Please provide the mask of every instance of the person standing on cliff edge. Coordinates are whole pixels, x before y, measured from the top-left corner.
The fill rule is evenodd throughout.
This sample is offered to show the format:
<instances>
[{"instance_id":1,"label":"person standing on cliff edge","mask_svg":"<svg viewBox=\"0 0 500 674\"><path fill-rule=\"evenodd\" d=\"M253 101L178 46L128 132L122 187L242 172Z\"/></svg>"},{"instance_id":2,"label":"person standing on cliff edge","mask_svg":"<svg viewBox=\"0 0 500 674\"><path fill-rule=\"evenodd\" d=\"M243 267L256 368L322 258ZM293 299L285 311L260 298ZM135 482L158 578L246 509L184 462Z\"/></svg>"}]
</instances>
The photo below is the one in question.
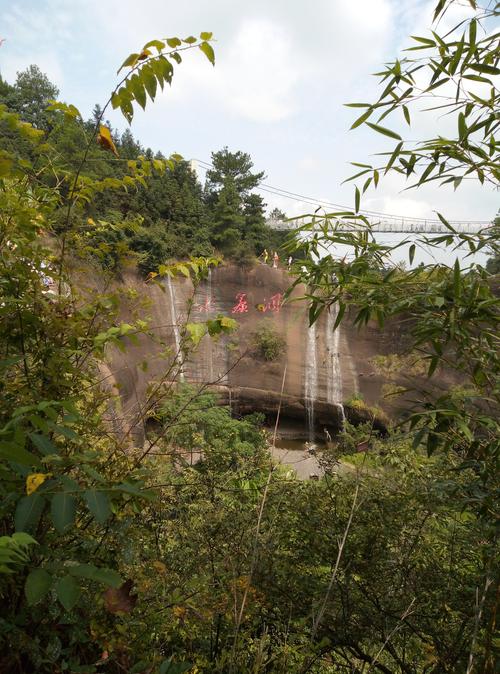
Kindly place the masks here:
<instances>
[{"instance_id":1,"label":"person standing on cliff edge","mask_svg":"<svg viewBox=\"0 0 500 674\"><path fill-rule=\"evenodd\" d=\"M266 265L267 265L269 257L269 254L266 248L265 248L262 253L261 255L263 259L263 263Z\"/></svg>"},{"instance_id":2,"label":"person standing on cliff edge","mask_svg":"<svg viewBox=\"0 0 500 674\"><path fill-rule=\"evenodd\" d=\"M275 251L274 250L273 259L273 268L278 268L279 257L277 252Z\"/></svg>"}]
</instances>

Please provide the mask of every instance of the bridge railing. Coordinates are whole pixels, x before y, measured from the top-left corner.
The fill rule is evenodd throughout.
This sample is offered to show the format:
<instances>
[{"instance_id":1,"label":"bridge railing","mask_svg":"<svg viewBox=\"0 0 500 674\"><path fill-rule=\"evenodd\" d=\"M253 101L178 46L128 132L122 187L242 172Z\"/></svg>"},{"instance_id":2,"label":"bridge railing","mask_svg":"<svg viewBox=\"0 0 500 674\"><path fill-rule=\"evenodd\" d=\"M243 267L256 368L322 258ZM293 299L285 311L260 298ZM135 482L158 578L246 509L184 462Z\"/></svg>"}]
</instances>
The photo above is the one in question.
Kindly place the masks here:
<instances>
[{"instance_id":1,"label":"bridge railing","mask_svg":"<svg viewBox=\"0 0 500 674\"><path fill-rule=\"evenodd\" d=\"M428 220L416 218L394 217L380 217L369 215L365 215L370 224L373 231L379 233L445 233L449 231L443 223L438 220ZM450 221L450 225L459 233L468 234L475 234L493 224L487 221ZM312 217L304 217L291 220L280 220L269 218L266 224L273 229L280 230L293 230L312 222ZM336 226L336 230L344 232L362 230L364 225L338 219L334 219ZM321 215L318 219L318 225L322 220Z\"/></svg>"}]
</instances>

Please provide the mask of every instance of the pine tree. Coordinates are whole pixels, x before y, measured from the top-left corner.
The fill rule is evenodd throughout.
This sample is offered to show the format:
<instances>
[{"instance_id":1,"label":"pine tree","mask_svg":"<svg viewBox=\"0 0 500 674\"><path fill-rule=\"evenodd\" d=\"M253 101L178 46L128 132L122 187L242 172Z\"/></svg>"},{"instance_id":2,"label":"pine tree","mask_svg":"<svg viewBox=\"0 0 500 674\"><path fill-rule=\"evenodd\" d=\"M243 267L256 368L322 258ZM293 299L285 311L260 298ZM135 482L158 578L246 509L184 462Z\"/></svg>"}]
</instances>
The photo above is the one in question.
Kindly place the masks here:
<instances>
[{"instance_id":1,"label":"pine tree","mask_svg":"<svg viewBox=\"0 0 500 674\"><path fill-rule=\"evenodd\" d=\"M12 89L8 94L7 100L7 104L10 109L18 113L23 121L30 123L38 129L46 130L50 129L49 116L46 110L50 100L56 99L59 94L59 90L36 65L31 65L24 71L18 72L16 81Z\"/></svg>"},{"instance_id":2,"label":"pine tree","mask_svg":"<svg viewBox=\"0 0 500 674\"><path fill-rule=\"evenodd\" d=\"M242 205L240 196L232 179L226 179L226 183L219 193L213 212L213 222L212 237L215 245L225 254L234 254L236 251L241 240L244 229L245 219L242 210Z\"/></svg>"},{"instance_id":3,"label":"pine tree","mask_svg":"<svg viewBox=\"0 0 500 674\"><path fill-rule=\"evenodd\" d=\"M258 252L258 248L262 247L262 243L266 237L268 229L265 218L265 204L262 197L258 194L252 193L246 199L244 209L245 225L244 240L248 247L254 254Z\"/></svg>"}]
</instances>

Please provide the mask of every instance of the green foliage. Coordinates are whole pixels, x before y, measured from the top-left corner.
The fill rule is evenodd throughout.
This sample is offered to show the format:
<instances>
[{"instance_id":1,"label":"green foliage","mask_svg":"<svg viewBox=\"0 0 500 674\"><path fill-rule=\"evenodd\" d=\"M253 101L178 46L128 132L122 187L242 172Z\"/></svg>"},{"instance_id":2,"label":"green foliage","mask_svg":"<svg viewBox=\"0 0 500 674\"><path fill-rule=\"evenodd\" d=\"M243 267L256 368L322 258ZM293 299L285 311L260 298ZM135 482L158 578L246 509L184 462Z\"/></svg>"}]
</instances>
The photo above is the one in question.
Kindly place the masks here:
<instances>
[{"instance_id":1,"label":"green foliage","mask_svg":"<svg viewBox=\"0 0 500 674\"><path fill-rule=\"evenodd\" d=\"M130 124L134 113L134 104L139 104L141 108L145 109L148 96L154 102L158 86L163 90L165 84L171 85L175 67L174 63L178 65L182 62L181 52L192 49L197 45L213 66L215 62L214 51L208 41L212 39L210 33L202 32L199 39L191 36L184 39L173 37L162 40L153 40L144 45L140 51L130 54L124 61L119 69L118 74L124 69L129 69L127 73L119 83L113 92L111 98L111 104L114 109L119 109Z\"/></svg>"},{"instance_id":2,"label":"green foliage","mask_svg":"<svg viewBox=\"0 0 500 674\"><path fill-rule=\"evenodd\" d=\"M29 558L28 554L29 546L38 544L35 540L26 533L15 533L11 536L4 536L0 537L0 574L8 574L13 573L16 568L27 563Z\"/></svg>"},{"instance_id":3,"label":"green foliage","mask_svg":"<svg viewBox=\"0 0 500 674\"><path fill-rule=\"evenodd\" d=\"M500 272L500 255L496 255L488 259L486 266L487 271L491 274L494 275L498 275Z\"/></svg>"},{"instance_id":4,"label":"green foliage","mask_svg":"<svg viewBox=\"0 0 500 674\"><path fill-rule=\"evenodd\" d=\"M251 191L257 187L265 176L264 172L252 173L253 163L250 156L246 153L239 151L233 153L226 147L220 151L212 153L212 160L213 168L207 172L206 184L205 189L209 193L211 201L216 202L220 192L230 181L234 188L235 193L243 200L251 194Z\"/></svg>"},{"instance_id":5,"label":"green foliage","mask_svg":"<svg viewBox=\"0 0 500 674\"><path fill-rule=\"evenodd\" d=\"M178 156L169 159L135 156L117 171L108 158L122 148L102 121L105 109L96 110L95 120L85 124L74 106L52 102L46 112L46 99L57 94L34 67L12 87L2 86L2 96L18 103L21 116L0 106L0 125L9 132L3 137L0 161L0 237L2 250L0 270L1 395L0 434L0 528L7 534L0 538L3 610L0 625L0 670L8 672L92 671L105 645L90 637L92 620L102 613L102 589L117 591L125 583L119 569L123 562L108 539L125 526L151 495L144 486L147 476L133 452L127 454L110 432L106 412L113 403L100 385L98 363L108 345L123 347L123 340L147 331L147 322L121 323L117 320L121 291L87 294L73 286L74 257L67 252L83 240L94 257L104 254L116 262L128 251L119 241L137 236L142 224L130 217L123 227L110 227L117 238L109 240L104 234L109 223L94 219L92 209L109 211L119 200L103 203L109 193L147 187L147 180L169 171L174 175ZM208 268L206 261L188 263L193 275L202 278ZM23 120L31 112L41 114L37 129ZM189 184L189 174L178 169L181 184ZM124 147L133 154L131 137L124 137Z\"/></svg>"},{"instance_id":6,"label":"green foliage","mask_svg":"<svg viewBox=\"0 0 500 674\"><path fill-rule=\"evenodd\" d=\"M282 357L286 352L286 340L270 325L264 322L252 333L252 341L256 354L261 358L267 361L274 361Z\"/></svg>"},{"instance_id":7,"label":"green foliage","mask_svg":"<svg viewBox=\"0 0 500 674\"><path fill-rule=\"evenodd\" d=\"M383 163L375 167L368 164L356 176L366 176L363 192L373 183L376 188L380 175L396 172L412 180L412 186L420 186L427 183L450 184L456 189L464 179L473 178L484 184L496 185L500 178L498 144L494 137L499 125L496 113L500 100L500 94L493 76L500 74L497 44L498 33L488 27L499 15L498 5L484 9L471 2L470 14L442 36L433 30L429 36L413 36L413 45L405 50L405 56L389 64L377 75L383 85L381 94L376 102L350 104L365 109L361 116L353 123L352 128L365 124L377 132L400 141L391 152L387 152ZM440 137L427 139L416 145L404 141L400 135L377 122L399 115L411 126L411 109L424 95L430 102L426 110L441 110L455 118L455 138ZM453 0L438 3L436 17L444 16Z\"/></svg>"},{"instance_id":8,"label":"green foliage","mask_svg":"<svg viewBox=\"0 0 500 674\"><path fill-rule=\"evenodd\" d=\"M265 436L260 427L262 420L261 415L251 415L240 421L232 419L229 408L217 406L216 396L209 393L199 393L192 387L185 385L168 397L167 402L157 410L155 417L161 424L161 442L168 448L177 447L176 455L184 464L193 451L201 457L198 467L202 472L216 475L220 472L228 472L236 482L248 471L253 474L255 470L259 471L266 458L265 447ZM238 471L243 471L239 477Z\"/></svg>"},{"instance_id":9,"label":"green foliage","mask_svg":"<svg viewBox=\"0 0 500 674\"><path fill-rule=\"evenodd\" d=\"M152 383L137 415L121 409L118 398L102 385L100 369L109 348L124 348L140 336L156 337L146 320L118 320L125 292L81 288L81 259L75 272L74 248L114 269L134 254L153 284L176 274L191 279L195 288L219 259L193 257L170 265L165 257L179 245L165 225L186 224L179 237L192 236L188 248L223 242L215 221L205 217L219 208L228 225L257 247L262 243L261 200L251 193L263 176L252 174L248 156L223 152L205 196L185 162L144 151L129 132L118 137L104 121L105 106L86 123L71 105L52 103L36 130L10 109L0 108L3 135L0 159L0 461L0 567L1 573L0 669L7 674L69 672L276 672L332 672L376 670L391 674L477 670L492 674L498 649L494 638L498 500L498 299L491 290L491 277L484 269L438 266L408 271L386 267L388 248L374 243L362 214L351 218L366 231L338 232L336 217L314 219L300 245L305 269L296 280L309 283L310 321L336 301L340 323L348 307L358 325L401 318L412 327L407 357L425 361L429 384L415 393L416 407L390 438L377 438L370 426L345 427L343 452L369 440L369 453L350 454L351 466L338 466L336 453L323 480L301 482L272 464L261 416L235 419L204 386L182 386L177 375L190 350L206 338L232 332L235 320L222 316L181 327L178 355L167 349L164 372ZM136 104L143 107L171 77L183 50L195 48L213 62L209 33L198 38L153 40L124 61L125 76L114 93L113 103L130 119ZM464 57L465 44L444 39L437 59L467 59L465 71L496 68L496 56L482 49ZM464 237L451 231L434 245L468 242L473 250L495 245L494 236ZM316 255L320 247L338 242L352 244L355 255L350 262ZM441 389L431 386L437 373L453 369L466 386ZM471 131L466 113L459 127L462 138ZM0 95L6 98L16 89L0 81ZM469 22L468 45L479 44ZM264 341L276 347L276 336L267 334ZM373 129L387 135L378 118ZM378 363L394 370L399 362Z\"/></svg>"},{"instance_id":10,"label":"green foliage","mask_svg":"<svg viewBox=\"0 0 500 674\"><path fill-rule=\"evenodd\" d=\"M491 257L487 260L486 269L490 274L494 275L498 275L500 272L500 251L497 249L493 249ZM497 216L494 221L495 226L500 226L500 216Z\"/></svg>"},{"instance_id":11,"label":"green foliage","mask_svg":"<svg viewBox=\"0 0 500 674\"><path fill-rule=\"evenodd\" d=\"M50 116L47 110L50 101L57 98L59 94L57 87L51 83L45 74L35 65L30 65L26 70L18 73L14 86L5 89L0 95L0 102L4 103L13 111L19 114L23 120L38 129L47 131L50 127Z\"/></svg>"},{"instance_id":12,"label":"green foliage","mask_svg":"<svg viewBox=\"0 0 500 674\"><path fill-rule=\"evenodd\" d=\"M51 576L43 569L39 568L31 571L26 580L25 587L25 593L28 605L33 605L41 601L47 594L51 586Z\"/></svg>"},{"instance_id":13,"label":"green foliage","mask_svg":"<svg viewBox=\"0 0 500 674\"><path fill-rule=\"evenodd\" d=\"M365 123L378 133L400 140L394 150L383 154L384 162L376 167L367 165L351 179L365 178L362 189L356 186L354 211L312 217L294 246L304 254L304 267L295 284L307 283L311 322L326 308L337 302L340 323L348 310L360 328L373 321L382 326L389 322L405 326L408 337L403 361L418 365L418 371L401 372L413 408L399 419L399 428L404 429L406 452L418 458L423 450L444 472L426 487L441 498L447 493L463 519L484 531L485 556L473 563L477 571L476 632L467 636L470 652L468 668L462 655L450 667L456 671L472 671L472 662L477 671L493 672L492 622L486 615L491 610L496 574L492 571L498 543L495 512L498 508L500 441L499 352L500 302L486 269L474 263L462 269L457 259L449 265L435 264L408 270L391 266L390 253L398 246L377 245L367 219L359 212L362 194L388 172L397 172L412 180L410 188L434 181L458 188L463 178L475 178L481 183L498 186L500 175L498 148L495 138L499 92L491 77L498 69L497 34L488 30L489 20L499 16L498 7L483 9L470 2L469 16L447 34L413 38L417 44L406 51L419 53L391 63L380 75L384 89L375 104L353 104L366 110L353 124L353 128ZM429 138L409 148L399 135L378 123L398 112L410 123L410 107L424 96L437 97L438 105L456 119L456 138ZM443 235L418 237L409 251L410 264L417 244L446 248L452 261L457 246L467 245L471 253L489 249L498 254L498 225L494 225L476 235L459 234L442 214L437 214L447 231ZM341 243L351 247L353 259L338 260L320 253ZM433 671L446 670L435 646L431 656ZM435 19L440 19L452 3L442 0L437 5ZM449 384L442 385L442 377L464 384L465 395ZM489 93L480 98L472 83L487 84ZM448 86L453 81L457 95L447 97ZM426 379L414 377L424 366ZM391 454L401 478L401 463ZM345 222L352 223L352 231L345 231ZM479 39L478 29L485 30Z\"/></svg>"},{"instance_id":14,"label":"green foliage","mask_svg":"<svg viewBox=\"0 0 500 674\"><path fill-rule=\"evenodd\" d=\"M222 151L212 153L213 168L207 171L205 190L205 197L211 214L212 228L211 236L215 246L225 254L245 264L251 263L253 257L265 248L272 250L278 248L282 238L266 225L265 216L265 204L261 196L251 191L258 187L264 176L264 172L252 173L253 165L250 155L240 151L230 152L226 146Z\"/></svg>"},{"instance_id":15,"label":"green foliage","mask_svg":"<svg viewBox=\"0 0 500 674\"><path fill-rule=\"evenodd\" d=\"M57 166L61 176L80 169L80 200L72 209L88 224L72 234L75 249L83 256L94 258L106 269L118 274L133 261L145 276L169 260L212 254L214 247L242 263L251 264L262 248L274 249L279 247L283 235L268 228L265 223L264 204L260 196L249 191L257 185L263 174L251 174L251 158L242 152L229 153L227 149L213 155L216 165L213 180L205 192L188 163L176 155L167 160L161 155L141 146L128 129L119 136L104 119L105 110L97 106L91 119L84 121L75 106L55 101L48 103L58 92L34 66L20 75L21 81L34 80L34 86L5 85L5 93L0 95L0 101L13 109L14 98L23 120L25 111L39 110L45 121L39 127L48 131L47 138L58 153L51 159ZM0 146L25 158L33 158L29 143L21 144L7 128ZM147 86L153 55L148 55L148 61L139 59L131 69L132 77L144 77ZM197 45L175 39L172 43L183 49ZM135 101L126 94L125 109L129 112ZM46 91L43 106L34 90ZM62 221L67 217L62 207L56 217ZM94 135L99 142L88 144L88 137ZM231 187L231 170L234 174L236 190ZM154 51L160 48L161 41L152 46ZM114 161L109 161L110 152L115 154ZM93 195L88 192L92 180Z\"/></svg>"}]
</instances>

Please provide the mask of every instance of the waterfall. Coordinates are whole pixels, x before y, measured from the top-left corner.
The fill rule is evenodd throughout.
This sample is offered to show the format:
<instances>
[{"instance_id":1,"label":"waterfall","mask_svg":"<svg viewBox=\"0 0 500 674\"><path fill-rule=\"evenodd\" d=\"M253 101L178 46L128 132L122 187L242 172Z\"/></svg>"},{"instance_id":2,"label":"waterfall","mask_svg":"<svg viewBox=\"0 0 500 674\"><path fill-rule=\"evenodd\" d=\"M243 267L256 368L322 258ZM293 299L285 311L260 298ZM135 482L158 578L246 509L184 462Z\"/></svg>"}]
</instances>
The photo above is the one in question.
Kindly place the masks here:
<instances>
[{"instance_id":1,"label":"waterfall","mask_svg":"<svg viewBox=\"0 0 500 674\"><path fill-rule=\"evenodd\" d=\"M166 279L166 283L169 295L170 303L170 315L174 337L175 351L175 358L179 367L179 380L184 383L184 375L182 361L182 354L180 349L181 345L180 332L179 326L177 320L177 315L175 297L175 290L170 276L167 275Z\"/></svg>"},{"instance_id":2,"label":"waterfall","mask_svg":"<svg viewBox=\"0 0 500 674\"><path fill-rule=\"evenodd\" d=\"M309 441L314 443L314 403L317 396L318 381L317 376L316 338L316 323L312 323L314 324L308 328L305 369L305 401L307 413Z\"/></svg>"},{"instance_id":3,"label":"waterfall","mask_svg":"<svg viewBox=\"0 0 500 674\"><path fill-rule=\"evenodd\" d=\"M329 308L327 314L326 329L327 371L327 401L338 408L341 415L342 425L344 425L345 417L344 408L342 402L342 375L339 350L340 334L339 328L333 330L339 307L335 304Z\"/></svg>"},{"instance_id":4,"label":"waterfall","mask_svg":"<svg viewBox=\"0 0 500 674\"><path fill-rule=\"evenodd\" d=\"M207 288L207 302L208 306L212 307L212 271L209 267L208 273Z\"/></svg>"},{"instance_id":5,"label":"waterfall","mask_svg":"<svg viewBox=\"0 0 500 674\"><path fill-rule=\"evenodd\" d=\"M214 382L213 361L213 345L212 338L208 337L208 357L208 376L209 382ZM206 305L212 309L213 304L212 283L212 271L209 267L208 273Z\"/></svg>"},{"instance_id":6,"label":"waterfall","mask_svg":"<svg viewBox=\"0 0 500 674\"><path fill-rule=\"evenodd\" d=\"M208 337L208 379L210 383L215 381L221 386L229 386L229 379L228 372L231 366L230 359L230 354L227 348L228 339L227 336L222 334L216 339ZM205 306L207 309L206 318L208 318L210 313L216 314L225 311L224 306L217 303L217 296L214 297L212 282L212 270L209 268L205 296ZM214 361L220 369L214 372Z\"/></svg>"}]
</instances>

